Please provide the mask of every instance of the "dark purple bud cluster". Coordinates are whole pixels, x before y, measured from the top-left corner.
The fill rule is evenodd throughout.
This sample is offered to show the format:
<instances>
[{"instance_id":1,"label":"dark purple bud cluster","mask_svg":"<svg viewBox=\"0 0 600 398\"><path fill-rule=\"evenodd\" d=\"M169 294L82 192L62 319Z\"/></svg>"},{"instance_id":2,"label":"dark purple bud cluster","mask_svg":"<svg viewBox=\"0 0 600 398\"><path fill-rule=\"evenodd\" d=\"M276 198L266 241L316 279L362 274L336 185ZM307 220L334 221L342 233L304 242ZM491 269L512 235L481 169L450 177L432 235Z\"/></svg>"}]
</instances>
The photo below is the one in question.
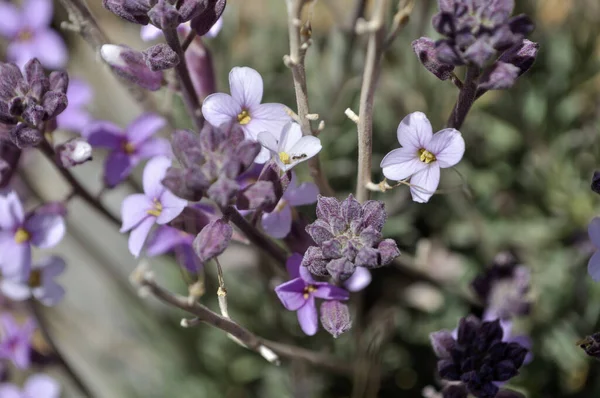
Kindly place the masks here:
<instances>
[{"instance_id":1,"label":"dark purple bud cluster","mask_svg":"<svg viewBox=\"0 0 600 398\"><path fill-rule=\"evenodd\" d=\"M484 274L480 275L474 279L471 285L476 294L485 305L488 311L497 317L503 319L508 319L515 316L528 314L531 305L527 296L529 291L530 283L530 272L527 266L519 264L515 257L506 251L497 255L494 260L492 266L488 268Z\"/></svg>"},{"instance_id":2,"label":"dark purple bud cluster","mask_svg":"<svg viewBox=\"0 0 600 398\"><path fill-rule=\"evenodd\" d=\"M36 146L43 140L44 128L47 122L51 121L67 107L68 102L66 92L68 85L68 75L64 72L53 72L47 77L41 64L37 59L32 59L24 67L25 77L21 72L18 66L8 63L0 63L0 122L8 126L9 130L8 134L12 142L20 148Z\"/></svg>"},{"instance_id":3,"label":"dark purple bud cluster","mask_svg":"<svg viewBox=\"0 0 600 398\"><path fill-rule=\"evenodd\" d=\"M210 19L212 22L207 30L217 21L224 9L225 5L225 0L103 0L104 7L118 16L130 22L145 25L150 23L161 29L172 29L183 23L191 20L193 28L196 26L204 28Z\"/></svg>"},{"instance_id":4,"label":"dark purple bud cluster","mask_svg":"<svg viewBox=\"0 0 600 398\"><path fill-rule=\"evenodd\" d=\"M600 360L600 331L589 336L587 336L583 339L576 343L584 350L587 355L595 358Z\"/></svg>"},{"instance_id":5,"label":"dark purple bud cluster","mask_svg":"<svg viewBox=\"0 0 600 398\"><path fill-rule=\"evenodd\" d=\"M252 165L254 159L259 153L261 148L259 143L245 139L243 131L235 126L228 126L214 127L206 123L199 135L191 131L185 130L176 131L173 135L172 142L173 151L182 168L170 167L162 183L177 196L193 201L198 201L204 196L214 201L220 206L226 206L235 199L240 189L240 184L236 179Z\"/></svg>"},{"instance_id":6,"label":"dark purple bud cluster","mask_svg":"<svg viewBox=\"0 0 600 398\"><path fill-rule=\"evenodd\" d=\"M179 64L180 60L178 55L167 44L161 43L150 47L146 50L142 52L143 58L149 69L154 72L172 68Z\"/></svg>"},{"instance_id":7,"label":"dark purple bud cluster","mask_svg":"<svg viewBox=\"0 0 600 398\"><path fill-rule=\"evenodd\" d=\"M528 350L516 342L507 343L502 341L503 331L499 320L488 322L482 322L474 316L469 316L460 320L456 338L454 338L451 331L444 330L430 334L431 343L438 358L438 374L443 379L463 383L469 393L479 398L493 398L498 396L499 388L496 383L507 381L519 374L518 370L523 364ZM455 391L453 395L449 393L443 396L454 397L465 397L459 391Z\"/></svg>"},{"instance_id":8,"label":"dark purple bud cluster","mask_svg":"<svg viewBox=\"0 0 600 398\"><path fill-rule=\"evenodd\" d=\"M308 248L301 265L308 268L312 274L323 276L330 275L337 281L344 281L352 275L357 267L376 268L388 264L401 253L393 239L382 240L382 230L386 219L386 215L383 202L377 201L367 201L362 205L351 195L341 203L335 198L319 196L316 211L318 219L313 223L307 226L306 230L319 247L312 246Z\"/></svg>"},{"instance_id":9,"label":"dark purple bud cluster","mask_svg":"<svg viewBox=\"0 0 600 398\"><path fill-rule=\"evenodd\" d=\"M493 89L504 89L512 87L518 77L527 71L532 65L537 55L538 45L524 38L534 30L534 23L526 15L511 16L515 5L514 0L438 0L440 11L432 19L433 27L446 38L435 41L425 37L413 41L413 48L420 60L427 69L442 80L447 80L454 66L468 65L485 68L479 82L480 93Z\"/></svg>"}]
</instances>

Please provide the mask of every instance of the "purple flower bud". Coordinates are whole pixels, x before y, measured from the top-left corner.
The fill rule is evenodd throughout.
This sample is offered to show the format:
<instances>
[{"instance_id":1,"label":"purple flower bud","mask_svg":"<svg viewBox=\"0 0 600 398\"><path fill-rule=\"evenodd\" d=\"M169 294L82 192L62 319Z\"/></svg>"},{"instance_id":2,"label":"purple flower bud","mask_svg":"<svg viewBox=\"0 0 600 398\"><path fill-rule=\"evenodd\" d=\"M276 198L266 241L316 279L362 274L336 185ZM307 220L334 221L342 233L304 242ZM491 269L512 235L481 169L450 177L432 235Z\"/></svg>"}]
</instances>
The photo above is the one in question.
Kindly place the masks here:
<instances>
[{"instance_id":1,"label":"purple flower bud","mask_svg":"<svg viewBox=\"0 0 600 398\"><path fill-rule=\"evenodd\" d=\"M123 78L132 82L148 90L155 91L161 89L163 77L162 72L158 71L152 71L146 64L142 53L129 48L125 46L106 44L101 47L101 55L105 62L109 64L115 73Z\"/></svg>"},{"instance_id":2,"label":"purple flower bud","mask_svg":"<svg viewBox=\"0 0 600 398\"><path fill-rule=\"evenodd\" d=\"M301 266L306 267L312 274L320 276L324 276L328 275L327 266L329 261L324 258L320 248L312 246L307 249L307 250L302 260Z\"/></svg>"},{"instance_id":3,"label":"purple flower bud","mask_svg":"<svg viewBox=\"0 0 600 398\"><path fill-rule=\"evenodd\" d=\"M176 130L173 134L171 144L175 156L184 167L189 167L196 163L202 163L205 159L200 148L199 141L199 136L195 133L189 130Z\"/></svg>"},{"instance_id":4,"label":"purple flower bud","mask_svg":"<svg viewBox=\"0 0 600 398\"><path fill-rule=\"evenodd\" d=\"M143 58L149 69L154 72L173 68L180 63L179 56L167 44L161 43L150 47L146 50L142 52Z\"/></svg>"},{"instance_id":5,"label":"purple flower bud","mask_svg":"<svg viewBox=\"0 0 600 398\"><path fill-rule=\"evenodd\" d=\"M6 139L0 138L0 189L5 188L9 184L11 179L15 172L21 155L21 150L8 140Z\"/></svg>"},{"instance_id":6,"label":"purple flower bud","mask_svg":"<svg viewBox=\"0 0 600 398\"><path fill-rule=\"evenodd\" d=\"M442 397L445 398L467 398L468 396L468 391L467 391L465 386L461 384L457 384L459 385L450 385L444 388L442 392Z\"/></svg>"},{"instance_id":7,"label":"purple flower bud","mask_svg":"<svg viewBox=\"0 0 600 398\"><path fill-rule=\"evenodd\" d=\"M205 188L210 184L199 170L199 169L195 167L184 169L170 167L167 171L162 183L166 188L179 197L193 202L200 201L203 197Z\"/></svg>"},{"instance_id":8,"label":"purple flower bud","mask_svg":"<svg viewBox=\"0 0 600 398\"><path fill-rule=\"evenodd\" d=\"M380 259L380 265L386 265L390 263L397 257L401 254L397 246L396 242L392 239L385 239L378 245L377 250L379 251Z\"/></svg>"},{"instance_id":9,"label":"purple flower bud","mask_svg":"<svg viewBox=\"0 0 600 398\"><path fill-rule=\"evenodd\" d=\"M528 71L536 60L537 55L539 48L539 44L525 39L521 43L516 45L509 49L500 56L499 61L511 64L519 68L519 76Z\"/></svg>"},{"instance_id":10,"label":"purple flower bud","mask_svg":"<svg viewBox=\"0 0 600 398\"><path fill-rule=\"evenodd\" d=\"M60 92L66 95L69 83L69 78L67 73L62 71L54 71L50 73L49 78L50 90Z\"/></svg>"},{"instance_id":11,"label":"purple flower bud","mask_svg":"<svg viewBox=\"0 0 600 398\"><path fill-rule=\"evenodd\" d=\"M325 197L319 194L316 209L316 214L318 218L328 222L330 218L339 214L340 210L340 203L335 198L329 197Z\"/></svg>"},{"instance_id":12,"label":"purple flower bud","mask_svg":"<svg viewBox=\"0 0 600 398\"><path fill-rule=\"evenodd\" d=\"M237 146L235 153L236 159L241 163L241 167L245 170L253 164L254 160L260 152L262 147L259 142L249 140L245 140ZM237 171L235 176L239 175L239 171Z\"/></svg>"},{"instance_id":13,"label":"purple flower bud","mask_svg":"<svg viewBox=\"0 0 600 398\"><path fill-rule=\"evenodd\" d=\"M21 123L11 130L10 135L11 140L17 147L22 149L37 146L42 142L44 138L42 134L39 130L30 127L23 123Z\"/></svg>"},{"instance_id":14,"label":"purple flower bud","mask_svg":"<svg viewBox=\"0 0 600 398\"><path fill-rule=\"evenodd\" d=\"M434 351L437 357L441 359L447 359L451 358L451 351L455 346L456 344L451 332L447 330L439 330L441 331L434 332L430 334L430 341Z\"/></svg>"},{"instance_id":15,"label":"purple flower bud","mask_svg":"<svg viewBox=\"0 0 600 398\"><path fill-rule=\"evenodd\" d=\"M479 89L488 90L498 90L511 88L515 83L520 73L520 69L514 65L508 63L497 61L487 69L485 73L481 76L478 87Z\"/></svg>"},{"instance_id":16,"label":"purple flower bud","mask_svg":"<svg viewBox=\"0 0 600 398\"><path fill-rule=\"evenodd\" d=\"M210 186L207 192L208 197L217 203L219 206L224 207L230 204L231 200L235 197L239 189L239 184L234 180L228 178L223 176Z\"/></svg>"},{"instance_id":17,"label":"purple flower bud","mask_svg":"<svg viewBox=\"0 0 600 398\"><path fill-rule=\"evenodd\" d=\"M240 192L238 196L236 206L241 210L251 210L262 209L276 204L277 202L272 181L258 181L251 185L250 185Z\"/></svg>"},{"instance_id":18,"label":"purple flower bud","mask_svg":"<svg viewBox=\"0 0 600 398\"><path fill-rule=\"evenodd\" d=\"M412 48L425 68L441 80L446 80L450 78L454 69L454 65L441 62L437 57L437 53L435 43L432 39L426 37L422 37L412 42Z\"/></svg>"},{"instance_id":19,"label":"purple flower bud","mask_svg":"<svg viewBox=\"0 0 600 398\"><path fill-rule=\"evenodd\" d=\"M148 16L153 24L157 27L161 29L172 29L177 27L182 21L178 10L177 9L176 5L166 0L158 0L154 6L148 11Z\"/></svg>"},{"instance_id":20,"label":"purple flower bud","mask_svg":"<svg viewBox=\"0 0 600 398\"><path fill-rule=\"evenodd\" d=\"M345 258L340 258L329 261L326 268L330 275L337 281L343 282L351 277L354 272L356 265L351 262Z\"/></svg>"},{"instance_id":21,"label":"purple flower bud","mask_svg":"<svg viewBox=\"0 0 600 398\"><path fill-rule=\"evenodd\" d=\"M202 11L195 17L191 21L191 26L196 32L198 36L202 36L206 34L218 20L222 14L225 8L226 4L226 0L210 0L203 2L206 3L206 8Z\"/></svg>"},{"instance_id":22,"label":"purple flower bud","mask_svg":"<svg viewBox=\"0 0 600 398\"><path fill-rule=\"evenodd\" d=\"M486 40L482 38L476 41L471 45L464 51L464 56L467 61L480 67L484 67L487 62L493 57L496 52L495 48Z\"/></svg>"},{"instance_id":23,"label":"purple flower bud","mask_svg":"<svg viewBox=\"0 0 600 398\"><path fill-rule=\"evenodd\" d=\"M207 96L216 92L216 80L214 70L213 62L210 50L204 46L201 38L197 37L189 46L185 53L186 62L190 71L190 76L196 92L201 100L204 100Z\"/></svg>"},{"instance_id":24,"label":"purple flower bud","mask_svg":"<svg viewBox=\"0 0 600 398\"><path fill-rule=\"evenodd\" d=\"M202 229L202 230L193 241L193 248L201 262L205 262L223 253L227 247L232 237L233 231L232 227L225 221L220 219L212 222Z\"/></svg>"},{"instance_id":25,"label":"purple flower bud","mask_svg":"<svg viewBox=\"0 0 600 398\"><path fill-rule=\"evenodd\" d=\"M130 22L146 25L150 22L147 14L150 8L150 2L147 0L103 0L103 7L120 17Z\"/></svg>"},{"instance_id":26,"label":"purple flower bud","mask_svg":"<svg viewBox=\"0 0 600 398\"><path fill-rule=\"evenodd\" d=\"M43 110L44 114L43 118L50 119L55 117L66 109L68 104L68 100L66 94L58 91L49 91L44 94L42 102Z\"/></svg>"},{"instance_id":27,"label":"purple flower bud","mask_svg":"<svg viewBox=\"0 0 600 398\"><path fill-rule=\"evenodd\" d=\"M320 319L324 329L328 332L335 338L351 329L352 323L348 306L339 301L333 300L331 301L326 301L321 304L320 311Z\"/></svg>"},{"instance_id":28,"label":"purple flower bud","mask_svg":"<svg viewBox=\"0 0 600 398\"><path fill-rule=\"evenodd\" d=\"M379 263L378 258L379 251L371 247L363 247L356 254L354 262L357 266L361 266L367 268L374 268L380 265L385 265Z\"/></svg>"},{"instance_id":29,"label":"purple flower bud","mask_svg":"<svg viewBox=\"0 0 600 398\"><path fill-rule=\"evenodd\" d=\"M592 191L598 194L600 194L600 171L595 171L592 180L591 187Z\"/></svg>"},{"instance_id":30,"label":"purple flower bud","mask_svg":"<svg viewBox=\"0 0 600 398\"><path fill-rule=\"evenodd\" d=\"M334 237L333 233L330 231L330 227L328 223L318 218L315 222L307 226L306 229L307 233L311 236L315 243L320 246L326 241L330 240Z\"/></svg>"},{"instance_id":31,"label":"purple flower bud","mask_svg":"<svg viewBox=\"0 0 600 398\"><path fill-rule=\"evenodd\" d=\"M56 154L57 158L63 167L68 168L82 164L92 159L92 147L84 138L74 138L60 145L56 149Z\"/></svg>"}]
</instances>

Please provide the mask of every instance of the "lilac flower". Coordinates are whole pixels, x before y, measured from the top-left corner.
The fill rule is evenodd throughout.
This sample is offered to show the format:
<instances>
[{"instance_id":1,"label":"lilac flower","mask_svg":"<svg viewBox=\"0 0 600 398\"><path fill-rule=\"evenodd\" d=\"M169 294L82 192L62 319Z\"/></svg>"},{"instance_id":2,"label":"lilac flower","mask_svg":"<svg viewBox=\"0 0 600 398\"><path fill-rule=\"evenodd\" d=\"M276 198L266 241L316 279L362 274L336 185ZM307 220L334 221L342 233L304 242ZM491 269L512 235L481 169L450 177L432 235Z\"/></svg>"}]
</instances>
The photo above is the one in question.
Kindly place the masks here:
<instances>
[{"instance_id":1,"label":"lilac flower","mask_svg":"<svg viewBox=\"0 0 600 398\"><path fill-rule=\"evenodd\" d=\"M588 231L589 237L593 245L598 249L600 249L600 217L594 217L590 223L588 227ZM600 281L600 250L597 250L590 259L588 263L588 273L592 278L596 282Z\"/></svg>"},{"instance_id":2,"label":"lilac flower","mask_svg":"<svg viewBox=\"0 0 600 398\"><path fill-rule=\"evenodd\" d=\"M105 162L104 173L105 183L110 187L114 187L126 178L141 160L161 155L170 155L170 145L167 139L152 137L167 124L164 119L155 114L145 113L136 119L124 130L111 122L103 121L94 122L85 129L82 134L92 146L108 148L110 153Z\"/></svg>"},{"instance_id":3,"label":"lilac flower","mask_svg":"<svg viewBox=\"0 0 600 398\"><path fill-rule=\"evenodd\" d=\"M63 237L66 229L63 217L58 214L50 212L36 212L25 215L21 203L14 190L4 194L0 194L0 263L3 275L18 278L28 278L31 266L31 245L41 248L49 248L58 244Z\"/></svg>"},{"instance_id":4,"label":"lilac flower","mask_svg":"<svg viewBox=\"0 0 600 398\"><path fill-rule=\"evenodd\" d=\"M368 286L371 282L372 278L371 273L367 268L358 267L350 278L345 281L343 285L345 289L351 292L357 292L362 290Z\"/></svg>"},{"instance_id":5,"label":"lilac flower","mask_svg":"<svg viewBox=\"0 0 600 398\"><path fill-rule=\"evenodd\" d=\"M286 266L290 275L293 279L276 287L275 292L286 309L292 311L297 311L298 320L304 333L310 336L316 334L318 327L318 314L315 299L318 298L326 300L347 300L349 296L348 292L341 288L337 287L325 282L316 282L305 267L301 267L302 256L298 254L293 254L288 260Z\"/></svg>"},{"instance_id":6,"label":"lilac flower","mask_svg":"<svg viewBox=\"0 0 600 398\"><path fill-rule=\"evenodd\" d=\"M298 185L297 179L295 173L292 173L292 178L285 192L272 212L263 214L262 219L262 226L266 233L274 238L281 239L286 237L291 231L293 215L293 207L316 203L319 191L315 184L307 182Z\"/></svg>"},{"instance_id":7,"label":"lilac flower","mask_svg":"<svg viewBox=\"0 0 600 398\"><path fill-rule=\"evenodd\" d=\"M51 69L59 69L65 66L68 55L66 46L60 35L49 26L53 15L53 0L24 0L21 10L9 2L0 1L0 35L10 40L7 50L7 57L9 61L14 62L22 68L31 58L38 58L45 67Z\"/></svg>"},{"instance_id":8,"label":"lilac flower","mask_svg":"<svg viewBox=\"0 0 600 398\"><path fill-rule=\"evenodd\" d=\"M164 225L158 228L149 240L146 249L146 254L150 257L156 256L170 252L174 252L178 263L192 273L197 273L203 265L194 251L192 246L195 236L186 232Z\"/></svg>"},{"instance_id":9,"label":"lilac flower","mask_svg":"<svg viewBox=\"0 0 600 398\"><path fill-rule=\"evenodd\" d=\"M319 153L322 148L319 138L312 136L303 136L300 125L294 122L289 122L283 129L278 140L277 135L270 132L260 132L258 135L258 140L264 148L268 149L279 167L284 171L288 171L298 164L311 158Z\"/></svg>"},{"instance_id":10,"label":"lilac flower","mask_svg":"<svg viewBox=\"0 0 600 398\"><path fill-rule=\"evenodd\" d=\"M405 117L398 126L397 133L398 140L402 147L393 150L385 156L381 163L384 177L398 181L411 177L411 192L414 202L426 203L438 187L440 178L440 168L448 168L454 166L461 160L465 150L465 144L460 132L454 129L445 129L433 134L430 122L422 112L415 112Z\"/></svg>"},{"instance_id":11,"label":"lilac flower","mask_svg":"<svg viewBox=\"0 0 600 398\"><path fill-rule=\"evenodd\" d=\"M207 121L216 127L226 123L233 123L238 124L242 127L247 139L258 140L258 134L264 131L270 132L279 137L285 124L292 120L284 105L276 103L261 104L263 93L263 79L257 71L248 67L234 67L229 74L229 79L231 94L217 93L208 96L203 103L202 111ZM265 163L270 157L269 151L264 147L255 161L259 163Z\"/></svg>"},{"instance_id":12,"label":"lilac flower","mask_svg":"<svg viewBox=\"0 0 600 398\"><path fill-rule=\"evenodd\" d=\"M46 306L53 306L60 302L64 296L65 292L63 288L54 281L54 278L62 273L67 265L62 258L55 256L50 256L33 265L32 269L27 278L11 277L5 277L0 284L0 289L4 295L12 300L19 301L26 300L33 297Z\"/></svg>"},{"instance_id":13,"label":"lilac flower","mask_svg":"<svg viewBox=\"0 0 600 398\"><path fill-rule=\"evenodd\" d=\"M28 318L25 323L21 325L17 324L13 316L8 313L3 313L0 317L0 322L2 329L2 337L0 341L0 358L12 361L15 366L20 369L28 369L31 359L31 347L30 343L36 328L36 324L33 318Z\"/></svg>"},{"instance_id":14,"label":"lilac flower","mask_svg":"<svg viewBox=\"0 0 600 398\"><path fill-rule=\"evenodd\" d=\"M92 88L88 83L80 79L72 79L66 93L68 101L68 106L56 119L58 128L74 132L81 133L86 126L92 121L92 117L85 107L90 103L93 96Z\"/></svg>"},{"instance_id":15,"label":"lilac flower","mask_svg":"<svg viewBox=\"0 0 600 398\"><path fill-rule=\"evenodd\" d=\"M11 383L4 383L0 384L0 397L5 398L60 398L60 392L61 388L59 383L54 379L44 374L36 374L29 376L22 389Z\"/></svg>"},{"instance_id":16,"label":"lilac flower","mask_svg":"<svg viewBox=\"0 0 600 398\"><path fill-rule=\"evenodd\" d=\"M121 210L123 223L120 233L131 231L129 239L129 250L135 257L139 256L150 230L155 223L162 225L168 223L180 214L187 205L186 201L175 196L160 183L171 164L171 160L163 156L157 156L148 162L143 173L143 184L144 194L134 194L129 196L123 201Z\"/></svg>"}]
</instances>

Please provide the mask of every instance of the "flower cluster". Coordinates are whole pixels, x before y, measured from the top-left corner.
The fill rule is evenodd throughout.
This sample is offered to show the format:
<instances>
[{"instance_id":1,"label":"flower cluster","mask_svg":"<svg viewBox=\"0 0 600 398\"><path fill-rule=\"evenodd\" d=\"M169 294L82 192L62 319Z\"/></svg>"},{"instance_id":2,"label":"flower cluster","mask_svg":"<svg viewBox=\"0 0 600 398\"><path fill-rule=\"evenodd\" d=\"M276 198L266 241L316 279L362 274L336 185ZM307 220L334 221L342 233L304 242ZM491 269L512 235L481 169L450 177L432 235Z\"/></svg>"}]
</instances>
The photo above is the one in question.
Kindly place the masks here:
<instances>
[{"instance_id":1,"label":"flower cluster","mask_svg":"<svg viewBox=\"0 0 600 398\"><path fill-rule=\"evenodd\" d=\"M335 280L344 281L351 277L357 267L376 268L388 264L401 253L393 239L382 239L382 230L386 219L386 215L383 203L378 201L368 201L361 205L351 194L347 199L341 202L334 198L319 196L316 209L317 221L307 226L306 230L318 246L311 246L306 253L301 265L307 267L313 274L322 276L331 275Z\"/></svg>"},{"instance_id":2,"label":"flower cluster","mask_svg":"<svg viewBox=\"0 0 600 398\"><path fill-rule=\"evenodd\" d=\"M53 72L47 77L41 64L37 59L32 59L24 67L24 77L18 66L12 64L0 63L0 122L10 127L9 135L13 143L21 148L38 145L43 139L43 135L47 127L46 123L53 121L67 106L68 102L66 94L69 80L67 74L63 72Z\"/></svg>"},{"instance_id":3,"label":"flower cluster","mask_svg":"<svg viewBox=\"0 0 600 398\"><path fill-rule=\"evenodd\" d=\"M450 381L462 382L470 394L478 398L495 398L500 390L497 383L506 381L519 374L519 368L523 365L527 352L526 348L515 342L508 343L503 341L503 331L499 320L484 323L472 315L460 320L456 338L451 331L444 330L430 334L432 346L438 358L438 372L441 378Z\"/></svg>"}]
</instances>

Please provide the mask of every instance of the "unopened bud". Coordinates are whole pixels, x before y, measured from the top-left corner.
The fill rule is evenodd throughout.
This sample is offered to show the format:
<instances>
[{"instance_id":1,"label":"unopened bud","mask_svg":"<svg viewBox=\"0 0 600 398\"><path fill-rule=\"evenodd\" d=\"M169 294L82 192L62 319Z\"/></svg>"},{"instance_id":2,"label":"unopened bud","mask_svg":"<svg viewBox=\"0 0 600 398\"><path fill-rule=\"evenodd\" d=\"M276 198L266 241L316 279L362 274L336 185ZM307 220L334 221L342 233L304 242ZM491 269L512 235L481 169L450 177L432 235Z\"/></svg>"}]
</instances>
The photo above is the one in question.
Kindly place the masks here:
<instances>
[{"instance_id":1,"label":"unopened bud","mask_svg":"<svg viewBox=\"0 0 600 398\"><path fill-rule=\"evenodd\" d=\"M155 91L161 89L163 78L162 72L158 71L153 71L147 66L142 53L134 50L125 46L107 44L102 46L100 52L103 59L110 65L114 72L123 78L151 91Z\"/></svg>"},{"instance_id":2,"label":"unopened bud","mask_svg":"<svg viewBox=\"0 0 600 398\"><path fill-rule=\"evenodd\" d=\"M74 138L57 147L56 150L57 157L63 167L68 168L82 164L92 159L92 146L85 140L81 138Z\"/></svg>"},{"instance_id":3,"label":"unopened bud","mask_svg":"<svg viewBox=\"0 0 600 398\"><path fill-rule=\"evenodd\" d=\"M205 262L221 254L227 247L231 239L233 232L233 230L229 223L220 219L210 223L202 229L202 230L193 241L193 247L201 262Z\"/></svg>"},{"instance_id":4,"label":"unopened bud","mask_svg":"<svg viewBox=\"0 0 600 398\"><path fill-rule=\"evenodd\" d=\"M418 58L425 68L441 80L446 80L450 78L455 66L442 62L438 59L436 49L435 42L431 39L426 37L422 37L412 42L412 47Z\"/></svg>"},{"instance_id":5,"label":"unopened bud","mask_svg":"<svg viewBox=\"0 0 600 398\"><path fill-rule=\"evenodd\" d=\"M142 52L145 62L151 71L161 71L175 67L180 62L179 57L167 44L161 43L150 47L146 50Z\"/></svg>"},{"instance_id":6,"label":"unopened bud","mask_svg":"<svg viewBox=\"0 0 600 398\"><path fill-rule=\"evenodd\" d=\"M320 315L321 322L325 330L327 331L335 338L351 329L352 323L348 306L338 301L325 301L321 306L320 311L321 317Z\"/></svg>"}]
</instances>

